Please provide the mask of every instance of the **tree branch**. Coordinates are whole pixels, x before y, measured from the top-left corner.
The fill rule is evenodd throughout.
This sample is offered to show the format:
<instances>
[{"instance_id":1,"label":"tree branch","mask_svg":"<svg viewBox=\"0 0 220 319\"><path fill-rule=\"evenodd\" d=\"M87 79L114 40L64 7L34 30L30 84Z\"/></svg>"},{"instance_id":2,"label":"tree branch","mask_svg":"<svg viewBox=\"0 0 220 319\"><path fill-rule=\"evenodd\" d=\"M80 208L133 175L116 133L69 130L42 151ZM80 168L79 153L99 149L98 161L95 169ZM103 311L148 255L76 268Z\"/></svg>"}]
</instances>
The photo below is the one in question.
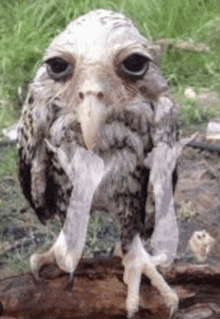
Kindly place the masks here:
<instances>
[{"instance_id":1,"label":"tree branch","mask_svg":"<svg viewBox=\"0 0 220 319\"><path fill-rule=\"evenodd\" d=\"M2 318L55 318L115 318L126 319L125 303L127 294L126 286L123 282L123 268L120 257L111 257L106 259L99 259L81 260L76 270L74 278L74 282L69 282L69 274L58 269L56 265L47 265L40 272L41 279L39 282L34 279L33 275L29 272L0 280L0 300L3 306L3 311ZM216 266L183 264L175 264L171 266L160 267L160 271L164 276L169 284L174 288L180 299L179 310L175 318L182 319L190 318L190 314L194 315L197 314L197 318L219 318L220 314L220 265ZM169 310L164 307L163 299L159 294L157 290L151 286L148 278L142 278L140 310L135 318L166 318Z\"/></svg>"}]
</instances>

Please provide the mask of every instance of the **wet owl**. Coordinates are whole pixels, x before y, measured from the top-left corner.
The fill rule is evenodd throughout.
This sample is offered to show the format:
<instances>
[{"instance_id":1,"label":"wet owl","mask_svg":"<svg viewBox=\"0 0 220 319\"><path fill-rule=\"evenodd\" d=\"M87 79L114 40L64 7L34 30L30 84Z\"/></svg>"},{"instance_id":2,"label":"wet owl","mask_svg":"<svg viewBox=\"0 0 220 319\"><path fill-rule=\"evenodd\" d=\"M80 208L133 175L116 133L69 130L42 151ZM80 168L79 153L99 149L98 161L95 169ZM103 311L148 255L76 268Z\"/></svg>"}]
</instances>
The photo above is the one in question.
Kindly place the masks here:
<instances>
[{"instance_id":1,"label":"wet owl","mask_svg":"<svg viewBox=\"0 0 220 319\"><path fill-rule=\"evenodd\" d=\"M60 217L63 225L59 237L49 251L40 255L34 254L31 258L31 265L34 275L38 278L38 271L43 264L55 261L64 270L73 274L81 256L85 242L87 223L91 209L98 209L115 215L119 221L121 232L122 261L125 267L124 280L128 287L126 307L129 319L133 316L138 309L141 274L146 274L163 295L172 315L178 304L178 297L156 270L156 265L167 260L166 249L167 240L173 242L175 254L177 240L168 239L159 217L173 209L172 194L177 176L175 165L171 168L166 164L169 160L169 155L175 148L178 138L174 104L169 95L166 81L161 74L155 59L153 45L141 35L131 21L122 14L107 10L100 9L89 12L70 23L62 33L53 39L46 52L34 79L30 86L19 124L18 150L19 154L19 180L25 196L30 203L42 223L57 213ZM154 245L154 256L150 255L144 247L143 240L150 237L154 231L161 237L159 246ZM175 217L168 227L173 239L178 237ZM161 195L161 181L164 177L167 182L168 198Z\"/></svg>"}]
</instances>

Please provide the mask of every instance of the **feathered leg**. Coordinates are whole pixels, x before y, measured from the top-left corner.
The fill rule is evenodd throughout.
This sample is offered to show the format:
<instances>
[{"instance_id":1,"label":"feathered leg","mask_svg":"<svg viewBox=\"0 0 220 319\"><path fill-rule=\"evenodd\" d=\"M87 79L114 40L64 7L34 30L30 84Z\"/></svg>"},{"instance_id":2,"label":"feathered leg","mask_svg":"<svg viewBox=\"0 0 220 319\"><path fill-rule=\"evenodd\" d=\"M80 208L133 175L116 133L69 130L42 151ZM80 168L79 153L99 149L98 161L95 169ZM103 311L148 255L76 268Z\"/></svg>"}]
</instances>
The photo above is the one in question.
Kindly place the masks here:
<instances>
[{"instance_id":1,"label":"feathered leg","mask_svg":"<svg viewBox=\"0 0 220 319\"><path fill-rule=\"evenodd\" d=\"M35 254L31 256L30 261L32 271L36 278L38 278L38 270L44 265L56 261L56 262L60 268L72 274L74 271L82 254L85 243L87 227L87 223L89 216L94 192L99 184L104 174L104 164L103 160L91 151L88 151L82 148L77 148L71 161L69 162L64 152L61 148L54 148L47 140L46 142L48 148L56 154L63 168L71 181L73 185L73 188L65 222L57 240L48 252L39 255Z\"/></svg>"},{"instance_id":2,"label":"feathered leg","mask_svg":"<svg viewBox=\"0 0 220 319\"><path fill-rule=\"evenodd\" d=\"M158 272L155 266L164 262L172 262L176 254L178 242L178 230L173 201L172 175L176 164L177 159L183 147L188 140L183 140L178 142L172 147L164 143L159 143L158 145L148 157L145 164L151 169L150 178L150 184L152 185L155 199L155 227L152 244L153 250L155 256L151 257L144 248L140 238L141 231L131 234L131 230L125 228L126 224L122 225L124 229L124 239L122 236L122 244L127 245L127 253L122 260L125 268L124 281L128 286L128 292L126 306L128 314L128 318L131 318L138 309L139 303L139 291L141 280L141 274L143 273L150 279L152 284L158 289L164 298L165 302L170 310L170 318L177 309L178 303L178 298L176 294L169 286ZM134 222L131 221L136 215L131 202L129 208L130 213L124 214L127 225L132 224L134 227ZM160 158L167 158L163 163Z\"/></svg>"}]
</instances>

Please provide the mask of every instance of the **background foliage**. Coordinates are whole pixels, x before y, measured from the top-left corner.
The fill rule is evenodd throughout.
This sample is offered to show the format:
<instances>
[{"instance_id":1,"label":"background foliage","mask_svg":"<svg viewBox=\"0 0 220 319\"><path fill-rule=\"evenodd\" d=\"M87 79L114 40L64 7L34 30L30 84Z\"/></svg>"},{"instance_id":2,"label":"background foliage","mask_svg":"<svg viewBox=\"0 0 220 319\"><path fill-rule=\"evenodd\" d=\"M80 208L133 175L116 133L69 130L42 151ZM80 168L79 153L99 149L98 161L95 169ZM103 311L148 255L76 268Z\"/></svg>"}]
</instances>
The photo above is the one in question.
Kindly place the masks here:
<instances>
[{"instance_id":1,"label":"background foliage","mask_svg":"<svg viewBox=\"0 0 220 319\"><path fill-rule=\"evenodd\" d=\"M168 46L163 53L160 64L165 77L172 86L172 92L182 92L187 85L196 89L203 87L207 87L217 92L220 87L220 20L219 16L220 10L220 0L127 0L114 0L110 1L102 0L50 0L46 2L42 0L0 0L0 7L0 98L0 128L7 126L12 119L19 116L19 110L26 94L27 86L32 78L37 67L50 40L62 30L70 21L92 9L99 8L112 9L123 13L133 20L136 26L141 30L142 34L150 40L165 38L177 41L188 41L192 43L204 43L210 48L209 52L197 52L177 49Z\"/></svg>"}]
</instances>

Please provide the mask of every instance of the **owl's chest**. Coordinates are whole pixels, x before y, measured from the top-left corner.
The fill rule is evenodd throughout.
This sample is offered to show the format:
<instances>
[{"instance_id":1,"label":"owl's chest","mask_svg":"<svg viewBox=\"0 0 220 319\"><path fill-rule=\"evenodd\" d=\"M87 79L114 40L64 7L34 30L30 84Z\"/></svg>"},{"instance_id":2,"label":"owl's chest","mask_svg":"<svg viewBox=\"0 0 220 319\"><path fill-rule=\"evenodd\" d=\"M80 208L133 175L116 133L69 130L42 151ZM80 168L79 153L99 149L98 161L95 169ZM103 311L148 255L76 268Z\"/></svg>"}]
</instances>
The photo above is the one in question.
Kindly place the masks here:
<instances>
[{"instance_id":1,"label":"owl's chest","mask_svg":"<svg viewBox=\"0 0 220 319\"><path fill-rule=\"evenodd\" d=\"M151 120L149 112L151 116L150 109L142 106L142 108L132 109L114 118L109 118L107 122L101 127L99 134L99 142L93 151L103 159L106 167L107 172L104 177L95 193L93 204L96 208L103 209L109 208L114 203L116 198L122 194L126 196L139 193L143 187L144 179L142 178L145 171L144 160L148 153L152 148L151 138L150 134ZM53 124L50 130L50 140L52 144L62 148L66 154L70 161L77 147L86 147L83 138L79 123L78 124L73 115L70 114L63 118L59 118ZM59 165L54 158L53 165Z\"/></svg>"},{"instance_id":2,"label":"owl's chest","mask_svg":"<svg viewBox=\"0 0 220 319\"><path fill-rule=\"evenodd\" d=\"M117 200L120 198L136 197L138 198L143 197L142 193L146 193L146 181L149 176L149 172L144 164L144 160L149 152L152 150L151 138L149 132L141 133L137 130L132 130L124 124L115 123L108 126L103 131L101 135L105 137L102 141L102 143L96 151L99 156L103 158L107 172L95 193L93 204L96 208L109 210L107 209L115 210L117 206Z\"/></svg>"}]
</instances>

